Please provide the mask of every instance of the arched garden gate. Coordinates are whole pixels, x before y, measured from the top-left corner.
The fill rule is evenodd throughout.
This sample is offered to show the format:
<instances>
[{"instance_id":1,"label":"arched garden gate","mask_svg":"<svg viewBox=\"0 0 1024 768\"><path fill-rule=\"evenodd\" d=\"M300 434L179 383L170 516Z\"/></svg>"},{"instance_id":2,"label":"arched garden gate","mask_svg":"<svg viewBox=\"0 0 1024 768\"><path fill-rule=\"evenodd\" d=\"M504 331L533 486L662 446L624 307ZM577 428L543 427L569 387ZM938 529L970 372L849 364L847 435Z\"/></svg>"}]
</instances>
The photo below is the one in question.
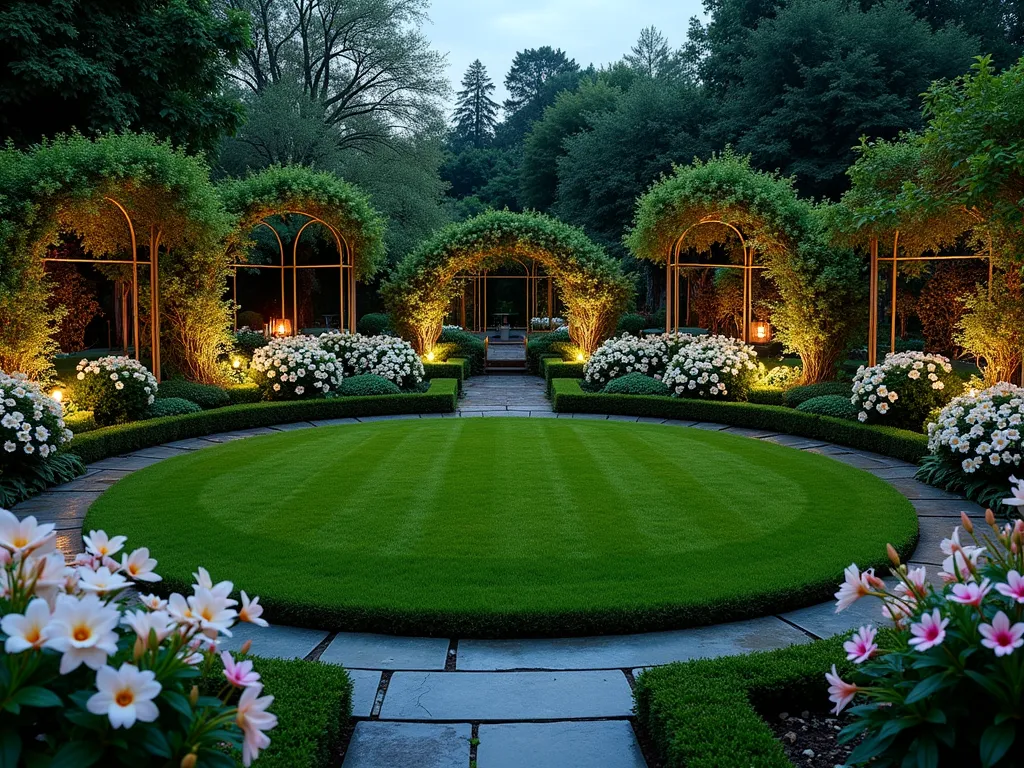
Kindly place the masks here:
<instances>
[{"instance_id":1,"label":"arched garden gate","mask_svg":"<svg viewBox=\"0 0 1024 768\"><path fill-rule=\"evenodd\" d=\"M618 262L610 257L580 230L543 214L491 211L464 222L447 227L410 254L400 263L382 291L397 328L421 355L430 354L441 333L444 316L463 290L459 277L485 272L511 260L542 265L552 282L552 292L557 289L567 310L570 339L586 353L593 352L604 338L612 332L631 295L633 282L622 273Z\"/></svg>"}]
</instances>

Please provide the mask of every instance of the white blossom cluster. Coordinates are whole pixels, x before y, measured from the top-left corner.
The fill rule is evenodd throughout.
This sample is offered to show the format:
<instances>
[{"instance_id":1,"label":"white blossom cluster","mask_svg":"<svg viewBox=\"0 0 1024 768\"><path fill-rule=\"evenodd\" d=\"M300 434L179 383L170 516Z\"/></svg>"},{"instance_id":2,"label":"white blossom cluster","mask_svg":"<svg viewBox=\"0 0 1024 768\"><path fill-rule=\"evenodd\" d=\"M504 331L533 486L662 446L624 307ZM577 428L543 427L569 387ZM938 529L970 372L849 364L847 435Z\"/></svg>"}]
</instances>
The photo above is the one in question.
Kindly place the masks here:
<instances>
[{"instance_id":1,"label":"white blossom cluster","mask_svg":"<svg viewBox=\"0 0 1024 768\"><path fill-rule=\"evenodd\" d=\"M37 383L31 382L21 373L10 375L0 370L0 441L3 449L0 453L0 464L10 461L46 458L72 439L72 433L64 426L62 405L51 397L43 393Z\"/></svg>"},{"instance_id":2,"label":"white blossom cluster","mask_svg":"<svg viewBox=\"0 0 1024 768\"><path fill-rule=\"evenodd\" d=\"M883 415L889 412L902 395L913 389L941 391L945 389L944 374L952 373L952 366L948 358L940 355L914 351L887 354L882 363L871 367L860 366L853 381L851 402L860 409L858 419L864 423L875 413Z\"/></svg>"},{"instance_id":3,"label":"white blossom cluster","mask_svg":"<svg viewBox=\"0 0 1024 768\"><path fill-rule=\"evenodd\" d=\"M442 327L442 332L447 331L460 331L464 330L461 325L453 324L443 324Z\"/></svg>"},{"instance_id":4,"label":"white blossom cluster","mask_svg":"<svg viewBox=\"0 0 1024 768\"><path fill-rule=\"evenodd\" d=\"M564 318L558 317L549 318L545 317L535 317L531 319L531 328L535 330L545 330L551 328L557 329L567 325L567 322Z\"/></svg>"},{"instance_id":5,"label":"white blossom cluster","mask_svg":"<svg viewBox=\"0 0 1024 768\"><path fill-rule=\"evenodd\" d=\"M422 382L425 374L422 362L411 345L401 338L386 336L369 336L347 333L332 333L321 336L319 340L322 348L335 355L344 376L368 374L380 376L392 382L401 388L409 388Z\"/></svg>"},{"instance_id":6,"label":"white blossom cluster","mask_svg":"<svg viewBox=\"0 0 1024 768\"><path fill-rule=\"evenodd\" d=\"M937 418L928 425L929 449L934 454L943 454L953 461L959 461L962 469L967 475L979 472L1004 472L1020 466L1024 452L1024 425L1024 388L1003 382L981 391L971 391L954 399L942 409Z\"/></svg>"},{"instance_id":7,"label":"white blossom cluster","mask_svg":"<svg viewBox=\"0 0 1024 768\"><path fill-rule=\"evenodd\" d=\"M674 397L738 398L757 375L757 356L753 347L739 340L719 335L708 336L675 337L684 341L675 353L668 365L663 380Z\"/></svg>"},{"instance_id":8,"label":"white blossom cluster","mask_svg":"<svg viewBox=\"0 0 1024 768\"><path fill-rule=\"evenodd\" d=\"M630 373L637 372L661 380L670 357L670 336L658 336L639 338L626 333L621 336L607 340L591 355L584 368L584 379L588 384L604 387L609 381Z\"/></svg>"},{"instance_id":9,"label":"white blossom cluster","mask_svg":"<svg viewBox=\"0 0 1024 768\"><path fill-rule=\"evenodd\" d=\"M293 337L275 338L267 345L254 351L250 369L256 373L256 377L271 399L290 399L323 395L335 390L342 381L341 367L333 353L322 348L317 338L311 336L299 335Z\"/></svg>"},{"instance_id":10,"label":"white blossom cluster","mask_svg":"<svg viewBox=\"0 0 1024 768\"><path fill-rule=\"evenodd\" d=\"M93 410L98 424L104 425L143 418L148 408L154 401L159 387L154 376L140 361L123 355L102 357L95 360L82 359L77 366L77 383L74 389L76 404Z\"/></svg>"}]
</instances>

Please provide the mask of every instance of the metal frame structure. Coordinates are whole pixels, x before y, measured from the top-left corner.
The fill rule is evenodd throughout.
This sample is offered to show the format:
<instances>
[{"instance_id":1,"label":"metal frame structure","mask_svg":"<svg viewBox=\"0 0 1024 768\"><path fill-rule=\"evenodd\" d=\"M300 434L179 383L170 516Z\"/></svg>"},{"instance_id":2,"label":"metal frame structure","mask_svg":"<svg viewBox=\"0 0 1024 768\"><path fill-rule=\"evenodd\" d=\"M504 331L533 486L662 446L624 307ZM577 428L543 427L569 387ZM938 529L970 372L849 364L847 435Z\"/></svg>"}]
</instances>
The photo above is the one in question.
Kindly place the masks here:
<instances>
[{"instance_id":1,"label":"metal frame structure","mask_svg":"<svg viewBox=\"0 0 1024 768\"><path fill-rule=\"evenodd\" d=\"M877 238L872 238L869 245L870 255L868 366L877 365L879 306L879 276L880 266L885 263L891 263L891 301L890 352L895 352L896 334L898 286L898 269L901 262L923 262L961 260L975 260L984 259L988 261L988 288L991 293L993 274L993 247L990 239L988 253L921 256L899 256L899 230L894 230L892 255L887 257L879 257L879 242Z\"/></svg>"},{"instance_id":2,"label":"metal frame structure","mask_svg":"<svg viewBox=\"0 0 1024 768\"><path fill-rule=\"evenodd\" d=\"M751 321L753 317L753 288L755 272L767 268L754 263L754 251L738 227L724 220L712 217L706 217L687 228L677 239L668 254L666 270L666 333L677 332L681 326L680 322L680 290L681 274L684 269L737 269L743 271L743 311L741 337L742 342L749 342L751 333ZM715 264L681 261L685 239L695 228L707 225L718 225L727 227L734 232L739 239L743 254L743 264ZM689 317L689 288L686 292L685 318Z\"/></svg>"},{"instance_id":3,"label":"metal frame structure","mask_svg":"<svg viewBox=\"0 0 1024 768\"><path fill-rule=\"evenodd\" d=\"M478 333L486 333L488 329L487 298L487 284L489 280L526 280L526 308L529 315L525 324L526 334L545 331L536 331L531 328L531 319L538 316L539 306L539 297L546 281L548 321L548 330L551 330L555 297L554 278L541 270L541 265L535 260L531 260L529 264L515 257L508 257L507 262L514 262L523 268L524 274L518 275L493 275L486 269L473 273L457 275L455 279L462 281L463 289L461 296L457 299L460 325L467 330ZM471 316L467 318L467 304L471 305ZM467 326L467 319L472 321Z\"/></svg>"},{"instance_id":4,"label":"metal frame structure","mask_svg":"<svg viewBox=\"0 0 1024 768\"><path fill-rule=\"evenodd\" d=\"M265 269L278 270L280 275L281 305L282 318L287 317L286 291L286 276L290 270L292 277L292 292L291 335L299 333L297 277L300 269L337 269L339 273L339 330L356 331L356 282L354 254L347 240L338 229L322 219L302 211L284 210L275 215L303 216L308 219L298 231L292 244L292 258L290 264L286 264L285 248L279 232L265 219L259 221L255 226L264 226L272 231L279 247L280 263L276 265L241 263L237 262L228 265L233 269L232 284L232 302L234 306L233 326L237 331L237 277L239 268L260 270ZM334 238L339 257L338 264L328 264L298 265L297 260L297 250L303 232L314 223L325 227Z\"/></svg>"},{"instance_id":5,"label":"metal frame structure","mask_svg":"<svg viewBox=\"0 0 1024 768\"><path fill-rule=\"evenodd\" d=\"M131 285L133 328L132 338L136 361L141 359L139 310L138 303L139 292L138 283L140 265L149 266L150 282L151 324L151 361L152 372L157 381L161 381L160 332L160 322L159 299L160 295L159 276L159 252L162 230L155 225L150 226L149 261L138 260L138 246L135 226L125 206L114 198L105 195L104 200L114 205L123 215L128 225L131 244L132 260L120 259L86 258L78 259L51 257L43 257L43 262L54 262L131 265L132 269ZM128 335L125 298L122 294L122 311L126 313L123 326L126 346Z\"/></svg>"}]
</instances>

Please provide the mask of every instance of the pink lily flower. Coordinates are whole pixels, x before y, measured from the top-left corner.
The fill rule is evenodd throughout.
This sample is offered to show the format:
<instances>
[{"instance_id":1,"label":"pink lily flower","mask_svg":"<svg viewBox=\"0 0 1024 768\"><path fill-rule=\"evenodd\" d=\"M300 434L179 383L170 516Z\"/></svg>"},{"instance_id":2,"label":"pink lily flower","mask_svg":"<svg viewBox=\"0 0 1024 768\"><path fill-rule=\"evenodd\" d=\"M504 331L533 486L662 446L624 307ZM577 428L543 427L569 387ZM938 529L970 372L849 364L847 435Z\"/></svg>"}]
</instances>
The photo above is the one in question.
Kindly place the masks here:
<instances>
[{"instance_id":1,"label":"pink lily flower","mask_svg":"<svg viewBox=\"0 0 1024 768\"><path fill-rule=\"evenodd\" d=\"M997 584L995 588L1001 594L1014 600L1018 603L1024 604L1024 577L1017 570L1011 570L1007 575L1007 584Z\"/></svg>"},{"instance_id":2,"label":"pink lily flower","mask_svg":"<svg viewBox=\"0 0 1024 768\"><path fill-rule=\"evenodd\" d=\"M926 613L922 615L920 623L911 624L911 632L913 636L908 643L920 651L925 651L939 645L944 641L946 634L945 629L950 619L943 619L938 609L934 609L931 614Z\"/></svg>"},{"instance_id":3,"label":"pink lily flower","mask_svg":"<svg viewBox=\"0 0 1024 768\"><path fill-rule=\"evenodd\" d=\"M875 643L876 631L872 626L865 626L860 628L850 641L845 642L843 646L847 654L848 660L858 664L865 662L878 650L878 645Z\"/></svg>"},{"instance_id":4,"label":"pink lily flower","mask_svg":"<svg viewBox=\"0 0 1024 768\"><path fill-rule=\"evenodd\" d=\"M839 677L835 664L832 665L831 673L825 673L826 680L829 684L828 692L830 701L836 704L832 712L838 715L853 699L856 694L860 689L855 685L844 681Z\"/></svg>"},{"instance_id":5,"label":"pink lily flower","mask_svg":"<svg viewBox=\"0 0 1024 768\"><path fill-rule=\"evenodd\" d=\"M1019 622L1011 626L1009 618L1003 611L999 611L990 624L983 624L979 626L979 630L983 637L982 644L995 652L996 656L1005 656L1010 654L1017 648L1024 646L1024 622Z\"/></svg>"}]
</instances>

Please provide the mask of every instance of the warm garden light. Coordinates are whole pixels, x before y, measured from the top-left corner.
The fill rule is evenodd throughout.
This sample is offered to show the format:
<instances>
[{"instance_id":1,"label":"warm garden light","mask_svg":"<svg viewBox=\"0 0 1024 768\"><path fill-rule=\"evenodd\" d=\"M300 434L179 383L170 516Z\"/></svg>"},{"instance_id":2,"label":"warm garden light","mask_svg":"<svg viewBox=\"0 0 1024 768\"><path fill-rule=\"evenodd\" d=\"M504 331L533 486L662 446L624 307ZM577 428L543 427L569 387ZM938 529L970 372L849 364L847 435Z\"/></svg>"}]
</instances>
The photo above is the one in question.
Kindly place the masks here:
<instances>
[{"instance_id":1,"label":"warm garden light","mask_svg":"<svg viewBox=\"0 0 1024 768\"><path fill-rule=\"evenodd\" d=\"M770 324L766 322L756 322L752 324L752 340L756 343L768 343L771 339L772 329Z\"/></svg>"},{"instance_id":2,"label":"warm garden light","mask_svg":"<svg viewBox=\"0 0 1024 768\"><path fill-rule=\"evenodd\" d=\"M585 360L585 354L581 351L576 353L576 358L575 358L577 362L584 362Z\"/></svg>"},{"instance_id":3,"label":"warm garden light","mask_svg":"<svg viewBox=\"0 0 1024 768\"><path fill-rule=\"evenodd\" d=\"M240 358L236 357L232 359L232 368L236 370L240 369L241 365L241 361Z\"/></svg>"},{"instance_id":4,"label":"warm garden light","mask_svg":"<svg viewBox=\"0 0 1024 768\"><path fill-rule=\"evenodd\" d=\"M288 318L281 319L272 321L272 325L274 330L274 335L279 336L290 336L292 333L292 323Z\"/></svg>"},{"instance_id":5,"label":"warm garden light","mask_svg":"<svg viewBox=\"0 0 1024 768\"><path fill-rule=\"evenodd\" d=\"M64 394L62 389L56 388L51 392L51 396L56 402L61 403L63 400Z\"/></svg>"},{"instance_id":6,"label":"warm garden light","mask_svg":"<svg viewBox=\"0 0 1024 768\"><path fill-rule=\"evenodd\" d=\"M435 358L435 353L432 351L427 353L426 358L427 362L434 362Z\"/></svg>"}]
</instances>

